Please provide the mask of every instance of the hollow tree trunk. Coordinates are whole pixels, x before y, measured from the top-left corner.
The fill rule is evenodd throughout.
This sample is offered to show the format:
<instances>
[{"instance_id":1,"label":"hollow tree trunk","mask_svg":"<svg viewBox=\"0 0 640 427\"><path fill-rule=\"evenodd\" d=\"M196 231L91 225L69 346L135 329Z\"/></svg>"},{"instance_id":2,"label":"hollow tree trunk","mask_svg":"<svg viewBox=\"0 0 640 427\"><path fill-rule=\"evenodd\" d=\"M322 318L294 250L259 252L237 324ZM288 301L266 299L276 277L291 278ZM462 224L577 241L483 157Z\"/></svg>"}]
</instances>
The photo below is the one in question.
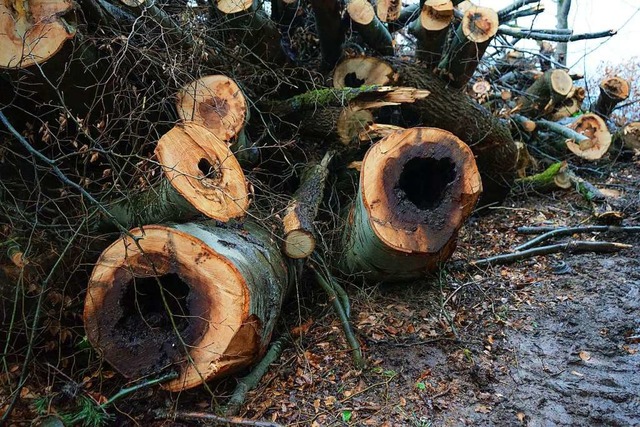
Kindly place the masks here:
<instances>
[{"instance_id":1,"label":"hollow tree trunk","mask_svg":"<svg viewBox=\"0 0 640 427\"><path fill-rule=\"evenodd\" d=\"M454 6L450 0L427 0L423 6L419 18L412 22L409 27L409 32L417 39L416 48L416 56L424 62L429 69L440 62L444 45L446 41L449 27L454 15Z\"/></svg>"},{"instance_id":2,"label":"hollow tree trunk","mask_svg":"<svg viewBox=\"0 0 640 427\"><path fill-rule=\"evenodd\" d=\"M640 150L640 122L632 122L624 126L622 133L622 139L625 146L632 149Z\"/></svg>"},{"instance_id":3,"label":"hollow tree trunk","mask_svg":"<svg viewBox=\"0 0 640 427\"><path fill-rule=\"evenodd\" d=\"M366 154L362 164L358 194L348 214L343 241L341 264L343 270L351 273L360 273L370 279L378 281L396 281L422 277L425 272L435 270L439 263L449 258L454 250L458 231L473 210L480 194L482 186L472 153L464 143L449 132L433 128L413 128L393 133L372 146Z\"/></svg>"},{"instance_id":4,"label":"hollow tree trunk","mask_svg":"<svg viewBox=\"0 0 640 427\"><path fill-rule=\"evenodd\" d=\"M225 143L221 141L205 128L194 123L187 123L175 127L161 138L156 148L156 155L163 168L164 178L157 186L148 189L140 194L109 206L108 210L121 225L127 227L187 219L203 214L210 218L223 221L244 216L249 203L246 178L238 162Z\"/></svg>"},{"instance_id":5,"label":"hollow tree trunk","mask_svg":"<svg viewBox=\"0 0 640 427\"><path fill-rule=\"evenodd\" d=\"M177 391L197 386L203 382L231 373L256 361L266 349L288 287L288 269L277 245L265 230L252 224L230 228L217 227L211 222L161 226L153 225L131 231L139 243L128 237L118 240L103 252L92 273L85 302L84 315L86 333L90 341L113 367L128 378L139 378L171 366L179 371L179 377L162 385L168 390Z\"/></svg>"},{"instance_id":6,"label":"hollow tree trunk","mask_svg":"<svg viewBox=\"0 0 640 427\"><path fill-rule=\"evenodd\" d=\"M376 13L381 21L386 23L396 21L399 17L401 13L402 7L402 0L378 0L376 3Z\"/></svg>"},{"instance_id":7,"label":"hollow tree trunk","mask_svg":"<svg viewBox=\"0 0 640 427\"><path fill-rule=\"evenodd\" d=\"M453 91L441 80L419 65L396 61L391 64L399 75L399 84L412 86L416 88L429 90L429 96L412 104L402 105L403 114L421 125L438 127L451 132L467 144L473 150L483 183L483 193L479 203L480 207L503 201L512 185L515 177L518 151L507 126L496 118L486 109L465 94Z\"/></svg>"},{"instance_id":8,"label":"hollow tree trunk","mask_svg":"<svg viewBox=\"0 0 640 427\"><path fill-rule=\"evenodd\" d=\"M566 145L569 150L581 158L588 160L597 160L603 157L611 145L612 137L604 121L597 115L592 113L588 113L580 116L571 124L568 127L587 138L580 141L575 141L569 138L566 142Z\"/></svg>"},{"instance_id":9,"label":"hollow tree trunk","mask_svg":"<svg viewBox=\"0 0 640 427\"><path fill-rule=\"evenodd\" d=\"M628 81L619 77L610 77L602 80L600 84L600 94L597 101L593 107L593 111L605 118L608 118L617 104L625 100L629 97L630 90L630 86Z\"/></svg>"},{"instance_id":10,"label":"hollow tree trunk","mask_svg":"<svg viewBox=\"0 0 640 427\"><path fill-rule=\"evenodd\" d=\"M464 13L462 21L456 30L452 41L439 65L442 75L452 86L460 88L466 85L473 75L487 47L497 32L499 24L497 13L492 9L484 7L470 6Z\"/></svg>"}]
</instances>

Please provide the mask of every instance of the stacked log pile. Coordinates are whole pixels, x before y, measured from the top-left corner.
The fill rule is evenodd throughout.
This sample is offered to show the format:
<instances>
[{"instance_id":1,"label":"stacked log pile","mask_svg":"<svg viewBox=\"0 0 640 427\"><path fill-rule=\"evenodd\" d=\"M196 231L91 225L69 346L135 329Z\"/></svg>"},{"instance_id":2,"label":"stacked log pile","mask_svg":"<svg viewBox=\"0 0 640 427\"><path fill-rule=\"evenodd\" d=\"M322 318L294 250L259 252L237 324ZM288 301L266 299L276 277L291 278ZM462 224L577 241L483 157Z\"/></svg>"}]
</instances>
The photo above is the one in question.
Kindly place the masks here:
<instances>
[{"instance_id":1,"label":"stacked log pile","mask_svg":"<svg viewBox=\"0 0 640 427\"><path fill-rule=\"evenodd\" d=\"M357 275L373 282L416 280L437 269L455 250L457 233L475 209L501 203L509 193L530 147L580 161L596 161L606 155L612 140L605 118L629 93L628 82L615 78L604 81L592 114L581 114L585 92L565 69L536 59L546 55L522 57L504 49L505 43L548 35L551 41L568 41L613 34L578 35L512 28L503 24L543 10L523 0L501 11L450 0L428 0L402 10L402 2L355 0L272 1L270 10L253 1L174 2L162 5L149 1L86 0L74 5L66 0L11 0L0 3L0 18L8 31L0 35L2 147L2 197L5 241L12 241L10 259L16 265L32 257L32 247L50 239L93 268L85 298L84 319L88 339L123 376L136 379L172 365L180 375L164 385L169 391L189 388L254 363L265 351L292 280L305 266L304 260L315 254L336 274ZM398 32L411 36L413 57L400 55ZM637 146L637 122L624 128L625 144ZM339 226L322 236L320 232L339 218Z\"/></svg>"}]
</instances>

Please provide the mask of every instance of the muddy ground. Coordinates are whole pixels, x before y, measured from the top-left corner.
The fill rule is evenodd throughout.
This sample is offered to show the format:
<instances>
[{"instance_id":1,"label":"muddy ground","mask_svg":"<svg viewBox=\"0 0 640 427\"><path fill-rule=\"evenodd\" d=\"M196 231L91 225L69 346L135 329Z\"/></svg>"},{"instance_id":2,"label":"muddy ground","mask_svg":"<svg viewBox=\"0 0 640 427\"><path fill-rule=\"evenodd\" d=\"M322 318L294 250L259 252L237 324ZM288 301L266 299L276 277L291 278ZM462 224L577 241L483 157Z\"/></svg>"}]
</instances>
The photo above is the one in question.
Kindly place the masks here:
<instances>
[{"instance_id":1,"label":"muddy ground","mask_svg":"<svg viewBox=\"0 0 640 427\"><path fill-rule=\"evenodd\" d=\"M301 314L299 323L313 319L301 328L307 331L286 352L249 399L244 416L275 421L287 425L366 425L381 426L482 425L573 426L596 425L623 426L640 425L640 246L640 235L590 233L581 236L582 240L616 241L635 245L632 249L613 254L560 254L535 258L507 266L457 273L446 270L425 282L409 286L351 287L354 323L369 360L368 367L360 372L352 368L338 322L325 300L317 302L320 313ZM473 220L464 230L455 259L468 260L503 252L532 237L515 233L518 225L576 225L593 223L589 206L573 192L542 194L519 192L504 207L495 209L488 215ZM599 183L603 186L621 190L627 225L640 223L639 168L637 164L613 172Z\"/></svg>"}]
</instances>

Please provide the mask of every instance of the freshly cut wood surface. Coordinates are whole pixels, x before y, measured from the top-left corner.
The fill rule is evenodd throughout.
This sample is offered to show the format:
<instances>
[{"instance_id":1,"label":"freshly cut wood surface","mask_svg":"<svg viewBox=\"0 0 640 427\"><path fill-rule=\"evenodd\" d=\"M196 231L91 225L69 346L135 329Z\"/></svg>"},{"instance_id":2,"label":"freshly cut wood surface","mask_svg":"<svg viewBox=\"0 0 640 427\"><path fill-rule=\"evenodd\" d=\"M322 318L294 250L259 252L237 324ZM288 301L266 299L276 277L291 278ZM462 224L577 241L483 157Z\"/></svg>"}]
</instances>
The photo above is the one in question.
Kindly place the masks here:
<instances>
[{"instance_id":1,"label":"freshly cut wood surface","mask_svg":"<svg viewBox=\"0 0 640 427\"><path fill-rule=\"evenodd\" d=\"M623 141L626 146L633 149L640 150L640 122L633 122L628 124L624 127L622 132L623 134Z\"/></svg>"},{"instance_id":2,"label":"freshly cut wood surface","mask_svg":"<svg viewBox=\"0 0 640 427\"><path fill-rule=\"evenodd\" d=\"M217 0L217 9L226 14L233 14L237 13L242 12L251 8L253 4L253 0Z\"/></svg>"},{"instance_id":3,"label":"freshly cut wood surface","mask_svg":"<svg viewBox=\"0 0 640 427\"><path fill-rule=\"evenodd\" d=\"M391 66L386 62L380 59L373 57L355 57L351 58L347 58L340 62L336 67L333 76L333 86L340 89L347 87L359 87L363 85L387 85L391 84L397 80L397 76Z\"/></svg>"},{"instance_id":4,"label":"freshly cut wood surface","mask_svg":"<svg viewBox=\"0 0 640 427\"><path fill-rule=\"evenodd\" d=\"M402 8L402 0L378 0L376 3L376 9L377 15L382 22L391 22L396 20L399 18Z\"/></svg>"},{"instance_id":5,"label":"freshly cut wood surface","mask_svg":"<svg viewBox=\"0 0 640 427\"><path fill-rule=\"evenodd\" d=\"M73 9L73 2L69 0L3 0L0 4L0 68L23 68L46 61L58 52L66 40L74 37L75 29L64 23L59 17Z\"/></svg>"},{"instance_id":6,"label":"freshly cut wood surface","mask_svg":"<svg viewBox=\"0 0 640 427\"><path fill-rule=\"evenodd\" d=\"M600 85L600 94L594 107L593 111L605 117L610 116L613 110L618 103L627 99L630 93L630 85L628 81L622 78L616 76L603 79Z\"/></svg>"},{"instance_id":7,"label":"freshly cut wood surface","mask_svg":"<svg viewBox=\"0 0 640 427\"><path fill-rule=\"evenodd\" d=\"M244 95L234 80L222 75L210 75L189 83L177 94L177 108L178 114L182 120L195 122L204 126L222 140L227 142L238 135L244 127L247 115L247 107Z\"/></svg>"},{"instance_id":8,"label":"freshly cut wood surface","mask_svg":"<svg viewBox=\"0 0 640 427\"><path fill-rule=\"evenodd\" d=\"M245 215L249 202L249 197L246 179L238 161L225 143L204 127L194 123L186 123L182 125L177 125L160 139L156 148L156 154L166 176L175 190L199 211L210 218L225 221Z\"/></svg>"},{"instance_id":9,"label":"freshly cut wood surface","mask_svg":"<svg viewBox=\"0 0 640 427\"><path fill-rule=\"evenodd\" d=\"M589 138L578 143L571 140L567 140L566 144L569 150L580 157L587 160L598 160L607 152L611 144L612 138L604 121L597 114L588 113L577 118L569 127L579 133Z\"/></svg>"},{"instance_id":10,"label":"freshly cut wood surface","mask_svg":"<svg viewBox=\"0 0 640 427\"><path fill-rule=\"evenodd\" d=\"M151 225L131 232L138 242L127 236L115 242L103 252L92 273L85 302L84 315L86 333L90 341L113 367L129 379L155 373L172 365L179 370L179 377L163 385L167 390L178 391L193 387L211 379L231 373L256 361L265 351L288 286L287 270L278 247L264 230L249 224L243 228L224 229L209 223L193 223L173 226Z\"/></svg>"},{"instance_id":11,"label":"freshly cut wood surface","mask_svg":"<svg viewBox=\"0 0 640 427\"><path fill-rule=\"evenodd\" d=\"M414 128L393 132L370 148L362 163L358 196L349 213L344 238L343 266L346 271L361 273L374 280L393 281L418 277L431 270L435 269L439 262L446 260L453 252L458 231L475 206L482 188L480 177L471 150L451 133L435 128Z\"/></svg>"}]
</instances>

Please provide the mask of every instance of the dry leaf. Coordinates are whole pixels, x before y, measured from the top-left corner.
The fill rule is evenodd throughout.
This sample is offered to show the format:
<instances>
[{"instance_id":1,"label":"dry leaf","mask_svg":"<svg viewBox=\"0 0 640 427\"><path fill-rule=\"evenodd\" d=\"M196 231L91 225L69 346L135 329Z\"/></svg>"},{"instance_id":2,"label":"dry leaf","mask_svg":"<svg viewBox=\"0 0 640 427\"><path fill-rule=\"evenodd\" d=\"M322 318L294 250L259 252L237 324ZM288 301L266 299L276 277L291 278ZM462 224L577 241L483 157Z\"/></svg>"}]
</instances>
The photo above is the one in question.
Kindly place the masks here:
<instances>
[{"instance_id":1,"label":"dry leaf","mask_svg":"<svg viewBox=\"0 0 640 427\"><path fill-rule=\"evenodd\" d=\"M517 419L522 423L524 423L525 418L525 414L522 412L518 412L516 415Z\"/></svg>"},{"instance_id":2,"label":"dry leaf","mask_svg":"<svg viewBox=\"0 0 640 427\"><path fill-rule=\"evenodd\" d=\"M485 414L491 412L491 408L485 405L477 405L475 409L475 412L481 413Z\"/></svg>"},{"instance_id":3,"label":"dry leaf","mask_svg":"<svg viewBox=\"0 0 640 427\"><path fill-rule=\"evenodd\" d=\"M580 351L579 354L580 359L585 362L591 359L591 356L589 352L585 351Z\"/></svg>"}]
</instances>

